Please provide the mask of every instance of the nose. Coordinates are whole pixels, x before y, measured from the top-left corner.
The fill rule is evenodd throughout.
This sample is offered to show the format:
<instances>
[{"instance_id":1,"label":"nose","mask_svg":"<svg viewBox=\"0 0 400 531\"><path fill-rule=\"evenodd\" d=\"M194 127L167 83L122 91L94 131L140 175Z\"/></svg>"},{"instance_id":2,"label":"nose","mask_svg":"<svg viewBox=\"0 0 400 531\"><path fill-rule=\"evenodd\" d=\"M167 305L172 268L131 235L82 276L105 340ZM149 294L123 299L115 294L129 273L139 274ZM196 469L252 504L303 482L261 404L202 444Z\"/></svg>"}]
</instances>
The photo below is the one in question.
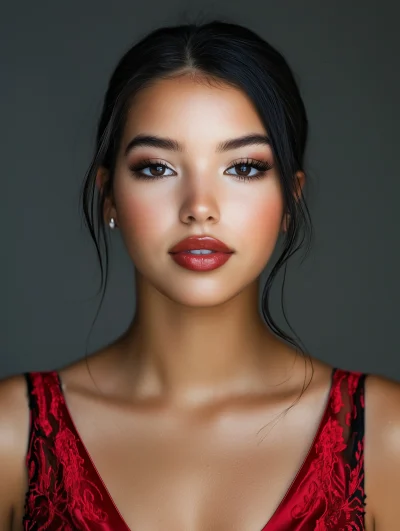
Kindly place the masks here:
<instances>
[{"instance_id":1,"label":"nose","mask_svg":"<svg viewBox=\"0 0 400 531\"><path fill-rule=\"evenodd\" d=\"M219 209L215 195L209 190L193 190L188 194L187 192L180 209L179 216L180 221L186 224L201 223L205 223L205 222L214 224L218 222L220 218L220 214Z\"/></svg>"}]
</instances>

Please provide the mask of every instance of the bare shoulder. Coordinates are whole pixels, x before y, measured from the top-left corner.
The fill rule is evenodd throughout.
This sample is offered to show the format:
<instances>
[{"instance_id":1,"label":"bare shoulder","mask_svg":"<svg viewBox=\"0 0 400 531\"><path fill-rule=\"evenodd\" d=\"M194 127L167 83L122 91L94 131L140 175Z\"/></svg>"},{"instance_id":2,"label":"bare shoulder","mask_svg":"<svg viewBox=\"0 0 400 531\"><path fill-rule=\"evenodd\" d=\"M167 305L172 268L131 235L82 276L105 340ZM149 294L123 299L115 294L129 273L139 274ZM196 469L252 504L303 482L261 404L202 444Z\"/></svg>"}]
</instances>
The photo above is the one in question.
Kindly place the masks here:
<instances>
[{"instance_id":1,"label":"bare shoulder","mask_svg":"<svg viewBox=\"0 0 400 531\"><path fill-rule=\"evenodd\" d=\"M400 383L385 377L376 375L369 375L365 384L365 473L367 504L371 509L375 522L375 531L394 531L398 529L398 506L400 502Z\"/></svg>"},{"instance_id":2,"label":"bare shoulder","mask_svg":"<svg viewBox=\"0 0 400 531\"><path fill-rule=\"evenodd\" d=\"M26 479L26 471L25 460L28 442L29 426L29 407L26 382L23 375L16 375L0 381L0 471L0 529L11 529L12 522L15 509L20 506L23 497Z\"/></svg>"},{"instance_id":3,"label":"bare shoulder","mask_svg":"<svg viewBox=\"0 0 400 531\"><path fill-rule=\"evenodd\" d=\"M366 422L366 429L368 429L371 443L375 440L379 441L380 445L389 449L395 442L398 447L400 452L400 414L400 383L386 377L377 375L369 375L366 379L365 388Z\"/></svg>"},{"instance_id":4,"label":"bare shoulder","mask_svg":"<svg viewBox=\"0 0 400 531\"><path fill-rule=\"evenodd\" d=\"M29 406L27 388L25 377L21 374L0 380L0 445L3 450L8 446L13 447L18 446L18 442L20 441L21 435L28 434L29 414Z\"/></svg>"}]
</instances>

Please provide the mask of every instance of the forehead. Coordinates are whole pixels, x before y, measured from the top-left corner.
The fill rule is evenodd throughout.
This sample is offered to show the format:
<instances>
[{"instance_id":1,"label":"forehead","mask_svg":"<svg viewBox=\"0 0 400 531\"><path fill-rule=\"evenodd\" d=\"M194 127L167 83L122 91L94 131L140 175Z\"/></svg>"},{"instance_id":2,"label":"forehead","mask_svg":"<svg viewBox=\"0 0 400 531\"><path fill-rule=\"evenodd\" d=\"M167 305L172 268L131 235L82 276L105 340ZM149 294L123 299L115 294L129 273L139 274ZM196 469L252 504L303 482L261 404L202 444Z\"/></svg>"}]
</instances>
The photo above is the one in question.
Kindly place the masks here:
<instances>
[{"instance_id":1,"label":"forehead","mask_svg":"<svg viewBox=\"0 0 400 531\"><path fill-rule=\"evenodd\" d=\"M126 134L130 136L141 132L173 135L177 138L188 141L192 138L198 138L205 135L210 139L230 137L247 133L266 133L265 128L250 98L241 90L221 82L215 83L210 83L205 80L194 79L188 75L175 78L159 80L150 86L140 91L133 100L126 122Z\"/></svg>"}]
</instances>

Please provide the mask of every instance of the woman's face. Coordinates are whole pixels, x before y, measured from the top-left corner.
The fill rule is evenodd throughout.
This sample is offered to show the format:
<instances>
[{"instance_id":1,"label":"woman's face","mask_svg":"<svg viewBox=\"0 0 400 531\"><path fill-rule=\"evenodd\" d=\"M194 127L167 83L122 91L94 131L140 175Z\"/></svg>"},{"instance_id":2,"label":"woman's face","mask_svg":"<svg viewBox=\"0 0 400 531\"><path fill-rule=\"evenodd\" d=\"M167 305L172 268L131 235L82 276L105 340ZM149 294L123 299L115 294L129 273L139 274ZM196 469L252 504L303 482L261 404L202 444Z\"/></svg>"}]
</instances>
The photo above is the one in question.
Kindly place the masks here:
<instances>
[{"instance_id":1,"label":"woman's face","mask_svg":"<svg viewBox=\"0 0 400 531\"><path fill-rule=\"evenodd\" d=\"M240 90L223 85L217 87L185 77L161 80L140 92L133 101L126 124L116 164L112 202L106 202L106 221L114 217L127 249L140 277L173 301L190 306L211 306L223 303L238 294L257 279L271 256L282 226L283 196L271 148L266 141L228 149L220 149L224 142L250 135L267 136L267 132L249 99ZM194 271L181 267L171 257L168 250L179 241L191 235L208 235L222 241L234 251L229 260L219 268L209 271ZM138 134L172 140L180 149L170 149L166 146L136 145L127 150L128 145ZM273 168L265 171L250 166L253 162Z\"/></svg>"}]
</instances>

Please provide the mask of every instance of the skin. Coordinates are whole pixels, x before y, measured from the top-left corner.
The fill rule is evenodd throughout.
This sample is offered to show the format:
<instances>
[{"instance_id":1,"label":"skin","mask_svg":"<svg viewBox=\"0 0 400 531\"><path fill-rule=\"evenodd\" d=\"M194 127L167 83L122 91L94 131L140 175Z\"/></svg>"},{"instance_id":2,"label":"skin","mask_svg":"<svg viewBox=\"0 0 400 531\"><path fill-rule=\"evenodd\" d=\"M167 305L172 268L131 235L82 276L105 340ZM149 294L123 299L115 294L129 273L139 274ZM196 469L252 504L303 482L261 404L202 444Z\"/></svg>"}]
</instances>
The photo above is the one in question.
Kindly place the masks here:
<instances>
[{"instance_id":1,"label":"skin","mask_svg":"<svg viewBox=\"0 0 400 531\"><path fill-rule=\"evenodd\" d=\"M149 531L156 529L241 531L262 529L276 509L308 451L322 415L329 391L331 367L314 358L312 379L311 365L269 331L258 312L259 275L270 259L280 233L287 229L279 175L273 166L261 179L245 182L226 172L237 159L248 158L275 163L269 145L253 145L221 153L215 150L220 142L250 134L268 134L248 98L241 91L224 85L216 86L186 77L160 81L139 93L132 104L121 142L112 194L106 198L104 213L106 223L113 216L135 268L136 315L123 336L88 358L94 385L83 360L59 370L68 406L77 428L107 488L130 529ZM399 529L396 502L400 486L400 385L386 379L370 375L366 385L366 454L367 530L392 531ZM28 418L25 384L20 375L0 382L0 529L20 530L26 481L25 458L28 433ZM183 269L168 256L168 248L192 234L209 234L223 241L236 252L223 267L204 274ZM164 136L183 144L180 152L152 147L136 147L125 156L126 145L138 134ZM172 174L156 181L137 179L130 168L145 158L170 167ZM109 176L104 167L98 171L97 184L101 191ZM298 399L305 380L310 386L286 416L278 416ZM306 181L303 172L296 174L300 190Z\"/></svg>"}]
</instances>

